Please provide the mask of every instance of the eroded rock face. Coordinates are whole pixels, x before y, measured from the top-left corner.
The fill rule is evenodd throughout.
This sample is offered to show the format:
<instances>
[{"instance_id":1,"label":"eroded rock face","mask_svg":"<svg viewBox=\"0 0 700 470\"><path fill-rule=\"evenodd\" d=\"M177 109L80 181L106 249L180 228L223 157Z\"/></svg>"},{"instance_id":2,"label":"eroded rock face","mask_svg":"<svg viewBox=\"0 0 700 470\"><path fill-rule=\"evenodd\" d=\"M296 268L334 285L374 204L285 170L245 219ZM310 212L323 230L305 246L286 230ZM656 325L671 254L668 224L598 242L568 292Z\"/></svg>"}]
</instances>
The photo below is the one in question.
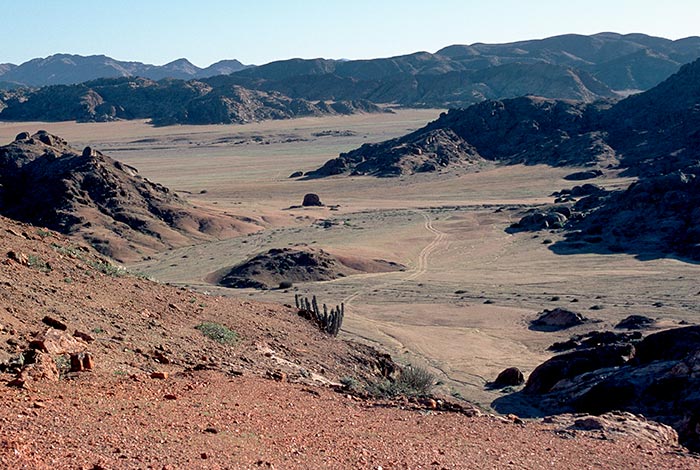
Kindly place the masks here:
<instances>
[{"instance_id":1,"label":"eroded rock face","mask_svg":"<svg viewBox=\"0 0 700 470\"><path fill-rule=\"evenodd\" d=\"M594 371L599 369L620 366L626 363L634 354L634 347L630 345L610 345L591 349L576 351L556 356L540 365L528 377L524 392L530 394L540 394L550 392L560 381L578 376L586 372Z\"/></svg>"},{"instance_id":2,"label":"eroded rock face","mask_svg":"<svg viewBox=\"0 0 700 470\"><path fill-rule=\"evenodd\" d=\"M678 432L682 444L692 449L700 449L700 327L692 326L667 330L651 334L639 342L595 347L556 356L537 367L528 378L524 393L533 397L538 407L548 413L577 412L599 414L617 410L643 415L671 426Z\"/></svg>"}]
</instances>

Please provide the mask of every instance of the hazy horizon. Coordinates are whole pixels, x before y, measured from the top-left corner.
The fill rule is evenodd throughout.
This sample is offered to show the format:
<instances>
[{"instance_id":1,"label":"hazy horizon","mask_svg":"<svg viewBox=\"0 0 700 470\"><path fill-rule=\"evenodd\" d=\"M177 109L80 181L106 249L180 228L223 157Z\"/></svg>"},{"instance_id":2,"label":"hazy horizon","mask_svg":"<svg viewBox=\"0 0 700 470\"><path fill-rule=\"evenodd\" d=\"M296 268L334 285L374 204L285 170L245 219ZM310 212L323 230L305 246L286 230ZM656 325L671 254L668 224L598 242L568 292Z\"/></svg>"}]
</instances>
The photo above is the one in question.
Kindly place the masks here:
<instances>
[{"instance_id":1,"label":"hazy horizon","mask_svg":"<svg viewBox=\"0 0 700 470\"><path fill-rule=\"evenodd\" d=\"M195 4L182 0L140 2L135 0L123 0L116 4L95 4L86 0L72 0L46 5L39 0L10 0L4 5L8 20L0 32L0 39L6 48L0 54L0 63L20 64L32 59L61 53L83 55L105 55L121 61L134 61L161 65L183 58L202 68L221 60L236 59L245 64L260 64L292 58L365 59L396 56L421 51L433 52L451 44L502 43L538 39L565 34L591 35L602 32L639 33L675 40L700 34L694 20L700 16L700 3L683 0L661 3L650 1L612 1L562 2L543 0L534 5L512 0L495 0L487 4L454 0L437 0L428 6L416 0L374 2L359 0L350 4L328 4L315 0L303 2L270 0L266 2L202 0Z\"/></svg>"}]
</instances>

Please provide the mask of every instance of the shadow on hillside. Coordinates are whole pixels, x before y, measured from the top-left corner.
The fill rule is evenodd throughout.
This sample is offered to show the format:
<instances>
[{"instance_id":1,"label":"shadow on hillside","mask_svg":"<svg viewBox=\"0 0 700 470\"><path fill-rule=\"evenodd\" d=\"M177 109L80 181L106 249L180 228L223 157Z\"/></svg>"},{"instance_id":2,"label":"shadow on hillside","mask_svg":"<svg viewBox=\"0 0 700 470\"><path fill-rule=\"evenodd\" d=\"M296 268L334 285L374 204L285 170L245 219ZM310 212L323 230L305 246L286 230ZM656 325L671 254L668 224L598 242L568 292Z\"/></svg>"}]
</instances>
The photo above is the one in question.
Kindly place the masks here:
<instances>
[{"instance_id":1,"label":"shadow on hillside","mask_svg":"<svg viewBox=\"0 0 700 470\"><path fill-rule=\"evenodd\" d=\"M514 414L522 418L541 418L555 413L542 410L537 407L533 402L533 397L524 394L523 391L517 391L498 398L491 403L492 408L499 413L505 415L510 414Z\"/></svg>"},{"instance_id":2,"label":"shadow on hillside","mask_svg":"<svg viewBox=\"0 0 700 470\"><path fill-rule=\"evenodd\" d=\"M589 242L584 240L571 239L571 234L566 234L567 239L556 242L548 247L552 252L558 255L594 254L603 255L626 254L631 255L641 261L650 261L660 259L672 259L689 264L700 265L700 260L694 257L680 256L679 254L659 251L651 251L647 249L641 244L633 244L626 246L615 245L611 246L607 245L602 241Z\"/></svg>"}]
</instances>

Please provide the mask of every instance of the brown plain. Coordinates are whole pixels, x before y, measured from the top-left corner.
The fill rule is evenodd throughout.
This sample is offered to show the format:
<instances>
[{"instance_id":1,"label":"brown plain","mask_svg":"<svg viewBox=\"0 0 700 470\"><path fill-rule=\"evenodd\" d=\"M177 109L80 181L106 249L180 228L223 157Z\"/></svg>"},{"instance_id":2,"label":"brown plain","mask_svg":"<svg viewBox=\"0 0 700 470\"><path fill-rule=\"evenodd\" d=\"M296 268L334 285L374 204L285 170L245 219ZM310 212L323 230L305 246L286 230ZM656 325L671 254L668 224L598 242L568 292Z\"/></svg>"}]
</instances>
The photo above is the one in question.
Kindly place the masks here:
<instances>
[{"instance_id":1,"label":"brown plain","mask_svg":"<svg viewBox=\"0 0 700 470\"><path fill-rule=\"evenodd\" d=\"M565 255L554 254L543 241L559 239L556 233L504 233L504 228L518 219L519 212L533 206L552 202L551 192L575 185L562 178L573 169L538 166L499 167L485 164L476 172L451 171L394 178L344 177L310 180L287 178L292 172L313 170L330 158L368 142L375 142L402 135L437 117L440 110L399 110L394 114L299 119L234 126L180 126L155 128L142 121L89 124L63 123L0 123L0 144L9 143L18 132L45 129L64 138L77 148L88 145L139 169L141 174L178 192L193 204L249 217L266 228L250 235L167 251L128 267L160 280L213 293L284 303L293 301L293 291L230 290L213 286L205 281L215 271L232 266L264 250L303 244L359 259L385 259L409 266L405 272L369 273L321 283L298 284L298 293L315 295L331 306L345 301L346 313L342 335L384 347L398 362L426 366L440 377L442 393L460 395L486 408L502 394L484 388L502 369L516 365L526 373L550 356L546 346L590 329L607 329L631 313L661 318L661 326L694 320L699 306L696 282L697 266L669 258L642 261L630 255L584 253ZM603 322L559 332L530 331L527 326L540 310L559 306L571 309ZM328 207L294 209L310 191L318 194ZM592 181L606 187L625 187L631 180L611 176ZM326 228L317 222L327 219L338 222Z\"/></svg>"}]
</instances>

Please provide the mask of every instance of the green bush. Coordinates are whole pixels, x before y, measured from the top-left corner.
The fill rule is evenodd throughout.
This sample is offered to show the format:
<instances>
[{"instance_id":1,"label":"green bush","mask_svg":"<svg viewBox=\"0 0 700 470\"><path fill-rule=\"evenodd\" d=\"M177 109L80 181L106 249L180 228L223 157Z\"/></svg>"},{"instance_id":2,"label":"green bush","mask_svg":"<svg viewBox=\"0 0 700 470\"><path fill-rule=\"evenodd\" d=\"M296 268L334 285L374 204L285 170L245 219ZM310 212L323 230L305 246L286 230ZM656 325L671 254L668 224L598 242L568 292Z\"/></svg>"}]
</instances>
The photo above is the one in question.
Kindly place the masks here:
<instances>
[{"instance_id":1,"label":"green bush","mask_svg":"<svg viewBox=\"0 0 700 470\"><path fill-rule=\"evenodd\" d=\"M43 272L48 272L52 270L51 265L38 256L33 254L28 256L28 262L30 266Z\"/></svg>"},{"instance_id":2,"label":"green bush","mask_svg":"<svg viewBox=\"0 0 700 470\"><path fill-rule=\"evenodd\" d=\"M423 368L411 366L407 366L406 368L402 369L401 373L395 381L385 380L373 384L367 388L368 393L375 396L382 397L391 397L403 395L408 396L425 396L430 394L435 384L435 376L431 373Z\"/></svg>"},{"instance_id":3,"label":"green bush","mask_svg":"<svg viewBox=\"0 0 700 470\"><path fill-rule=\"evenodd\" d=\"M237 333L220 324L211 322L205 322L195 327L197 329L204 335L209 338L222 344L234 344L238 341L238 337Z\"/></svg>"},{"instance_id":4,"label":"green bush","mask_svg":"<svg viewBox=\"0 0 700 470\"><path fill-rule=\"evenodd\" d=\"M434 386L435 382L435 376L425 369L419 367L409 366L402 370L397 382L400 388L406 391L407 394L418 395L426 395L430 393Z\"/></svg>"},{"instance_id":5,"label":"green bush","mask_svg":"<svg viewBox=\"0 0 700 470\"><path fill-rule=\"evenodd\" d=\"M127 271L122 267L114 265L109 262L105 260L92 260L87 263L93 268L106 275L116 277L125 275Z\"/></svg>"}]
</instances>

